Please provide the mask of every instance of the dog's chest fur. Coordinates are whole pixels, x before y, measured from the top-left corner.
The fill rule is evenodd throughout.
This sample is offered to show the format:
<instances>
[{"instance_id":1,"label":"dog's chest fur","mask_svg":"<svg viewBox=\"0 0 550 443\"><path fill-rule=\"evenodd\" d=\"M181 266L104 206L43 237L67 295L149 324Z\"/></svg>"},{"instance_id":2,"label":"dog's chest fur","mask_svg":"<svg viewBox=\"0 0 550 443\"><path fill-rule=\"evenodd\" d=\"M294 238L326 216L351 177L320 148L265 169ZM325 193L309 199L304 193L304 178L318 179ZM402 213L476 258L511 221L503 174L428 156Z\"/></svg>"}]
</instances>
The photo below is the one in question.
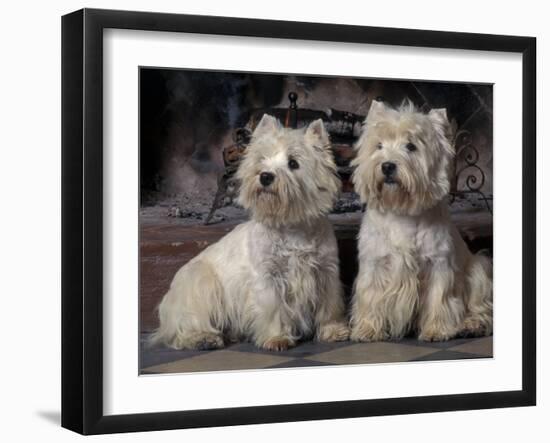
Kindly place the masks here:
<instances>
[{"instance_id":1,"label":"dog's chest fur","mask_svg":"<svg viewBox=\"0 0 550 443\"><path fill-rule=\"evenodd\" d=\"M251 261L255 269L257 280L275 289L277 296L282 303L290 309L289 315L293 317L303 317L305 312L311 311L311 307L316 306L316 300L319 294L318 282L328 259L323 254L324 248L320 246L326 239L324 225L295 229L288 228L276 229L271 229L261 225L255 227L249 243ZM310 321L305 319L305 323Z\"/></svg>"},{"instance_id":2,"label":"dog's chest fur","mask_svg":"<svg viewBox=\"0 0 550 443\"><path fill-rule=\"evenodd\" d=\"M314 230L298 229L270 229L262 226L258 226L249 246L251 254L252 262L257 264L257 271L268 279L285 281L287 286L292 282L304 280L310 275L316 273L322 265L322 259L318 248L319 240Z\"/></svg>"},{"instance_id":3,"label":"dog's chest fur","mask_svg":"<svg viewBox=\"0 0 550 443\"><path fill-rule=\"evenodd\" d=\"M435 261L450 257L453 244L449 228L448 215L444 208L438 206L417 216L407 216L388 213L383 213L373 210L367 216L367 222L362 225L360 240L360 248L367 259L376 260L384 259L389 263L396 262L403 258L404 264L410 271L418 274L424 272Z\"/></svg>"}]
</instances>

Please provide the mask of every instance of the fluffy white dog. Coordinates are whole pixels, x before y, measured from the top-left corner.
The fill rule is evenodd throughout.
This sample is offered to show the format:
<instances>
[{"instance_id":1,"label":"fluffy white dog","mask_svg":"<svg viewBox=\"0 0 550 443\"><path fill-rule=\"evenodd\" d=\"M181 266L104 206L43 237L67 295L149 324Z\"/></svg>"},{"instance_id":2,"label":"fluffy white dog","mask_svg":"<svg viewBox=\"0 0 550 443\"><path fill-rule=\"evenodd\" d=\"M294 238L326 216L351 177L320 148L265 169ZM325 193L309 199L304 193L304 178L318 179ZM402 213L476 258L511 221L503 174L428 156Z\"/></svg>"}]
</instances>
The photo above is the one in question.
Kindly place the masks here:
<instances>
[{"instance_id":1,"label":"fluffy white dog","mask_svg":"<svg viewBox=\"0 0 550 443\"><path fill-rule=\"evenodd\" d=\"M492 331L492 288L491 263L485 257L472 254L450 220L446 198L450 190L450 179L454 150L450 142L451 132L445 109L433 109L427 115L415 109L411 102L406 102L398 109L389 108L382 102L373 101L356 147L357 151L353 181L356 190L367 207L359 233L359 272L354 287L351 321L351 339L358 341L373 341L399 338L410 331L416 331L420 340L433 341L447 340L459 334L470 335L490 335Z\"/></svg>"},{"instance_id":2,"label":"fluffy white dog","mask_svg":"<svg viewBox=\"0 0 550 443\"><path fill-rule=\"evenodd\" d=\"M238 226L218 242L208 247L179 270L159 307L160 326L152 338L153 342L161 342L173 348L213 349L224 347L224 337L233 340L244 338L252 340L257 346L270 350L283 350L294 345L301 338L312 336L321 341L346 340L350 334L345 317L339 273L337 243L332 227L326 216L332 207L340 185L330 147L328 135L321 120L314 121L305 129L294 130L282 128L275 118L265 114L253 134L251 142L237 173L240 183L239 202L250 211L252 220Z\"/></svg>"}]
</instances>

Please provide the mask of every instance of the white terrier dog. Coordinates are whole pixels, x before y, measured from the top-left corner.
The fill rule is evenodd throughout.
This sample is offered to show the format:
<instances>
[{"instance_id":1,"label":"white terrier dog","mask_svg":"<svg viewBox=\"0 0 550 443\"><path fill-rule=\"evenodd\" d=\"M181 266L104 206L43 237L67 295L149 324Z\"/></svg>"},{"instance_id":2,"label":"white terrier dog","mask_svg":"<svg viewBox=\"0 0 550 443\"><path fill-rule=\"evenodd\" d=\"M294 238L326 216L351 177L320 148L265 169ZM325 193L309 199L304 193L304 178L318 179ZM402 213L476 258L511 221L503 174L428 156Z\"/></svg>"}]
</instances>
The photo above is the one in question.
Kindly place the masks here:
<instances>
[{"instance_id":1,"label":"white terrier dog","mask_svg":"<svg viewBox=\"0 0 550 443\"><path fill-rule=\"evenodd\" d=\"M265 114L253 134L251 142L237 173L240 182L239 203L251 212L252 220L238 226L218 242L208 247L179 270L159 307L160 326L152 338L152 342L161 342L173 348L213 349L224 347L224 335L231 340L250 338L257 346L270 350L283 350L294 345L298 339L312 336L321 341L347 340L349 329L345 320L339 271L337 242L331 225L326 216L333 206L340 185L331 151L328 135L321 120L312 123L305 129L294 130L282 128L275 118Z\"/></svg>"},{"instance_id":2,"label":"white terrier dog","mask_svg":"<svg viewBox=\"0 0 550 443\"><path fill-rule=\"evenodd\" d=\"M351 339L358 341L373 341L399 338L410 331L417 331L419 339L429 341L447 340L459 334L470 335L490 335L492 331L492 287L491 264L485 257L472 254L450 220L446 198L450 190L450 178L454 152L450 142L451 132L445 109L436 109L424 114L415 109L411 102L405 103L397 110L388 107L382 102L373 101L356 147L358 151L353 163L356 167L353 176L354 187L367 207L359 233L359 270L354 289L351 320Z\"/></svg>"}]
</instances>

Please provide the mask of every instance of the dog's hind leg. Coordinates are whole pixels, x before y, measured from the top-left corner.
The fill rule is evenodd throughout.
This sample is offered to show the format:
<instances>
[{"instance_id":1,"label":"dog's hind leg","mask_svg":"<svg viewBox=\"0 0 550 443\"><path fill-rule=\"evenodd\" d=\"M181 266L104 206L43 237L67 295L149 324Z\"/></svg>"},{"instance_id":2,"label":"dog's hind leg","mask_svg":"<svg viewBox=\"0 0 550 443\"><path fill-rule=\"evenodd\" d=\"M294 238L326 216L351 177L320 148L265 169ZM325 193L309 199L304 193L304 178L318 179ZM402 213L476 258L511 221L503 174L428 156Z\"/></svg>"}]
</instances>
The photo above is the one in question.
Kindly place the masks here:
<instances>
[{"instance_id":1,"label":"dog's hind leg","mask_svg":"<svg viewBox=\"0 0 550 443\"><path fill-rule=\"evenodd\" d=\"M492 292L491 263L489 259L480 255L474 255L466 278L466 315L462 327L461 335L468 336L487 336L492 334L492 321L493 313Z\"/></svg>"},{"instance_id":2,"label":"dog's hind leg","mask_svg":"<svg viewBox=\"0 0 550 443\"><path fill-rule=\"evenodd\" d=\"M212 266L204 261L200 260L188 264L180 269L174 278L169 291L164 297L159 307L160 326L151 337L150 344L161 343L169 347L177 349L197 349L201 350L222 348L224 344L222 333L225 321L223 306L223 288Z\"/></svg>"}]
</instances>

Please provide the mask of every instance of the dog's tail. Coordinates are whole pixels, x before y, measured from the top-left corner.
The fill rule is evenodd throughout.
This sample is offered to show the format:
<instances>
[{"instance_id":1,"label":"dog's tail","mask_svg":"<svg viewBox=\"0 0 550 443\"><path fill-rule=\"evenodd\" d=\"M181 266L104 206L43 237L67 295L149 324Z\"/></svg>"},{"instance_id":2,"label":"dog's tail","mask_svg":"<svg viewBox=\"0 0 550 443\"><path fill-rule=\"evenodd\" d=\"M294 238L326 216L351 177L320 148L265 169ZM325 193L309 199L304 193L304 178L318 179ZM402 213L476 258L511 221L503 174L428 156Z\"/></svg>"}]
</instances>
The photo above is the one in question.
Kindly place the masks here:
<instances>
[{"instance_id":1,"label":"dog's tail","mask_svg":"<svg viewBox=\"0 0 550 443\"><path fill-rule=\"evenodd\" d=\"M166 331L161 328L161 324L147 337L145 343L145 348L149 349L165 343ZM154 312L156 317L159 318L159 311L160 305L156 305Z\"/></svg>"}]
</instances>

